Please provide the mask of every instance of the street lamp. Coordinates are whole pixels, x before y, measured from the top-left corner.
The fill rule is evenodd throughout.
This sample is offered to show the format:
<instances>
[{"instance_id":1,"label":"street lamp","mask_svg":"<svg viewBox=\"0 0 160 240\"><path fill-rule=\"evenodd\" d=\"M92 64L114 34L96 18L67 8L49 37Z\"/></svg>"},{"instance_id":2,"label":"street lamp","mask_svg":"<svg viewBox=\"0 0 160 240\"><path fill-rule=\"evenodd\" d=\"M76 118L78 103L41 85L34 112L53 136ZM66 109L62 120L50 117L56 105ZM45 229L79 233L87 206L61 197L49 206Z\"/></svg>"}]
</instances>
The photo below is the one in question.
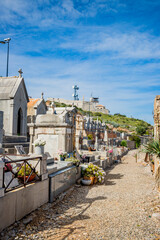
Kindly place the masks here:
<instances>
[{"instance_id":1,"label":"street lamp","mask_svg":"<svg viewBox=\"0 0 160 240\"><path fill-rule=\"evenodd\" d=\"M8 44L7 53L7 64L6 73L6 77L8 77L8 71L9 57L9 43L11 39L12 38L8 38L4 39L4 41L0 41L1 44L6 44L7 43Z\"/></svg>"}]
</instances>

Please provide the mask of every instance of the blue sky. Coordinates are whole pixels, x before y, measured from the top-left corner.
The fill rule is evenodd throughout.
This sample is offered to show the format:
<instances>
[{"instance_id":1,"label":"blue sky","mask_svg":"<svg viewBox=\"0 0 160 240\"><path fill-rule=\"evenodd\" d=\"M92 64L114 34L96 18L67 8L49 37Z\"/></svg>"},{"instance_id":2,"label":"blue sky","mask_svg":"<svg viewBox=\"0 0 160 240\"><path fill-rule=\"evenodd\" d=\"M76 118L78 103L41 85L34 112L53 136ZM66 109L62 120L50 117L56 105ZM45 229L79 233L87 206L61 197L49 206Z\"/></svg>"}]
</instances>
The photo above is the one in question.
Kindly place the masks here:
<instances>
[{"instance_id":1,"label":"blue sky","mask_svg":"<svg viewBox=\"0 0 160 240\"><path fill-rule=\"evenodd\" d=\"M87 101L91 94L96 97L100 97L100 102L106 106L112 113L119 113L143 119L153 124L153 119L152 112L154 99L156 95L160 94L160 0L126 0L36 0L29 0L25 1L21 0L1 0L0 29L0 40L11 36L10 51L9 76L18 75L17 70L22 67L29 96L36 97L40 97L42 90L46 97L57 97L61 98L72 99L72 84L78 84L80 88L79 93L80 100L84 96ZM0 44L0 75L5 76L6 68L6 45Z\"/></svg>"}]
</instances>

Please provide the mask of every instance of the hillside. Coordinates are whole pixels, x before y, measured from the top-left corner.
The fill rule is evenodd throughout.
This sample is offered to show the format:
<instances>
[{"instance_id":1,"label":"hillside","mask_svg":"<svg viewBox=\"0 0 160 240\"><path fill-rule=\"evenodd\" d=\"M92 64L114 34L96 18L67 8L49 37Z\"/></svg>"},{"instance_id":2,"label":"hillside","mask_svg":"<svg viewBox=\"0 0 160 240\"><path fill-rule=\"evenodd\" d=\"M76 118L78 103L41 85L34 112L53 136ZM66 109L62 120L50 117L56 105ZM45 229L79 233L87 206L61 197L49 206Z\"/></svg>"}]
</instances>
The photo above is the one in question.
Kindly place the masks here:
<instances>
[{"instance_id":1,"label":"hillside","mask_svg":"<svg viewBox=\"0 0 160 240\"><path fill-rule=\"evenodd\" d=\"M122 131L125 129L127 130L125 131L136 132L138 128L144 134L149 134L149 132L152 127L150 124L142 120L138 119L132 117L130 118L124 115L119 114L110 115L112 114L104 114L99 112L95 112L83 111L82 109L78 108L75 106L80 113L85 116L92 116L94 120L96 120L98 116L98 118L100 121L105 122L108 127L112 126L117 129L117 130ZM58 107L67 107L67 106L71 107L71 105L67 105L63 103L55 103L55 106ZM138 133L141 135L143 134Z\"/></svg>"}]
</instances>

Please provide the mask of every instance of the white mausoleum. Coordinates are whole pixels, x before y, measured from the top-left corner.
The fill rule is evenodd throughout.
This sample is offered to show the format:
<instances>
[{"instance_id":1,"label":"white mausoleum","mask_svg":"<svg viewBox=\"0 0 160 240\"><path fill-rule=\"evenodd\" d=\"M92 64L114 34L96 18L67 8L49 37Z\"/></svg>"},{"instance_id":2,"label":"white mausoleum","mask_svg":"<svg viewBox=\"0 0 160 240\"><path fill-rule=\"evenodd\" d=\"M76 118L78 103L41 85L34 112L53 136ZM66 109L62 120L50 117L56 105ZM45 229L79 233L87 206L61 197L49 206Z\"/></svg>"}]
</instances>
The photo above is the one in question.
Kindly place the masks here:
<instances>
[{"instance_id":1,"label":"white mausoleum","mask_svg":"<svg viewBox=\"0 0 160 240\"><path fill-rule=\"evenodd\" d=\"M27 133L27 102L29 101L27 92L23 77L22 76L22 72L20 68L19 72L19 76L9 77L0 77L0 109L3 113L3 122L4 134L5 136L20 135L25 136Z\"/></svg>"}]
</instances>

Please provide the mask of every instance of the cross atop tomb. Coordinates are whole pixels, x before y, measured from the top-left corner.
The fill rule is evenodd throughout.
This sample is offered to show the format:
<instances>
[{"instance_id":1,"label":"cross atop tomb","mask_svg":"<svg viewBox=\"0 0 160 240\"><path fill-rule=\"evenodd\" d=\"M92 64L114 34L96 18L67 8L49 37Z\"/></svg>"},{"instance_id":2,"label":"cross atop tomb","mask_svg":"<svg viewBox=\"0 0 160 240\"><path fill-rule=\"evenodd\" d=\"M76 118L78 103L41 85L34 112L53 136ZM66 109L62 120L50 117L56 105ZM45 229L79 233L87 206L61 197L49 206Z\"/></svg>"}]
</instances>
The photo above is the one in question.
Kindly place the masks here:
<instances>
[{"instance_id":1,"label":"cross atop tomb","mask_svg":"<svg viewBox=\"0 0 160 240\"><path fill-rule=\"evenodd\" d=\"M22 69L19 69L18 73L19 71L19 78L23 77L22 76L22 72L23 74Z\"/></svg>"}]
</instances>

